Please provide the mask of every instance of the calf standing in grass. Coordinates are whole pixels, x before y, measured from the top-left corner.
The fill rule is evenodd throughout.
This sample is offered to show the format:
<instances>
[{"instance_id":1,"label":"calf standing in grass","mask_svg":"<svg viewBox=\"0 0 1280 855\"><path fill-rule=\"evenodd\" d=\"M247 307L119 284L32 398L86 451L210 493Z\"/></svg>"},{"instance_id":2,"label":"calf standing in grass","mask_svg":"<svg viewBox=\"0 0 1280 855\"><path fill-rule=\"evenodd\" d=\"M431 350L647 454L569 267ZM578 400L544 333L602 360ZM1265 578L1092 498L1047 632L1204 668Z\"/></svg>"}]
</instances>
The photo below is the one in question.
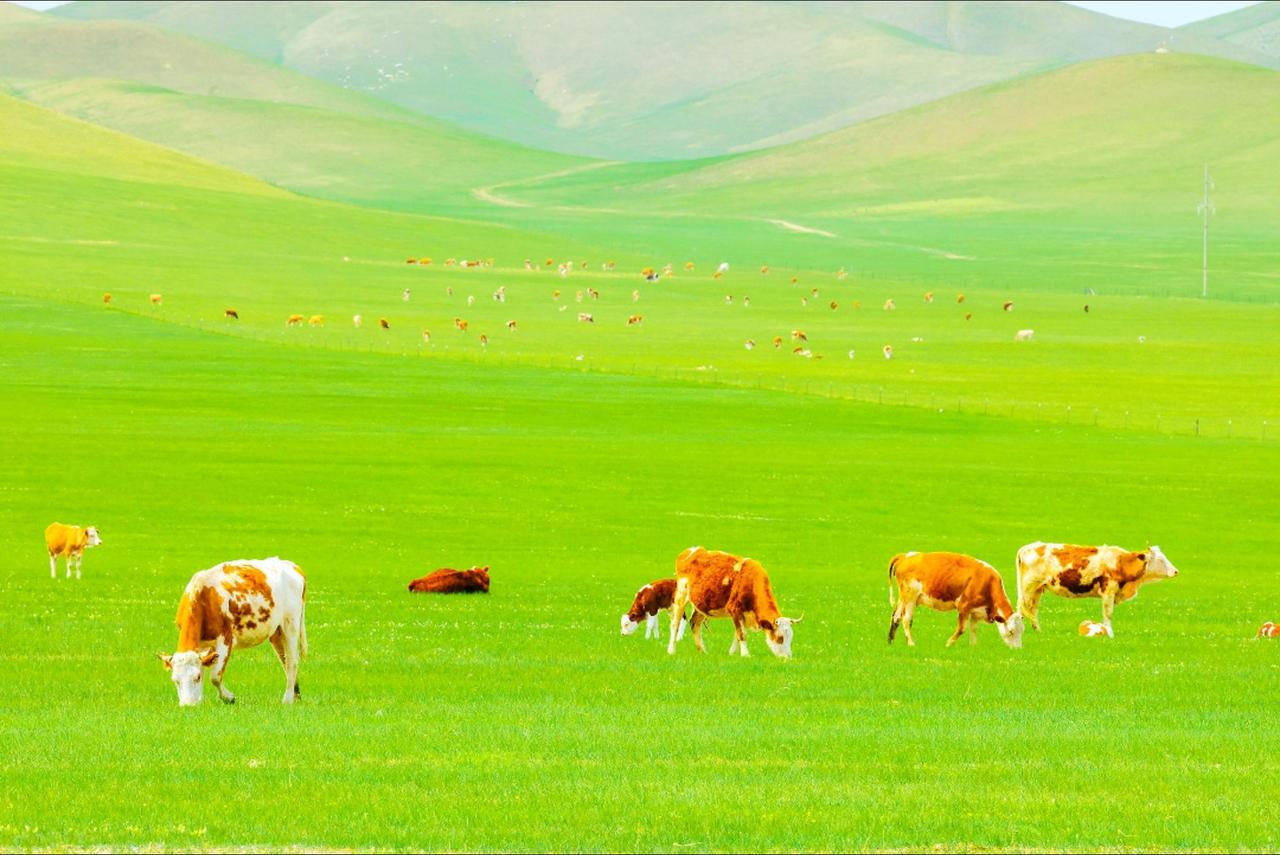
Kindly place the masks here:
<instances>
[{"instance_id":1,"label":"calf standing in grass","mask_svg":"<svg viewBox=\"0 0 1280 855\"><path fill-rule=\"evenodd\" d=\"M649 583L639 589L628 612L621 616L621 635L626 636L634 634L642 618L645 623L645 638L659 638L658 612L670 610L673 604L677 584L675 578L666 578ZM683 638L686 620L682 611L678 618L672 614L672 620L679 620L679 627L677 631L677 641Z\"/></svg>"},{"instance_id":2,"label":"calf standing in grass","mask_svg":"<svg viewBox=\"0 0 1280 855\"><path fill-rule=\"evenodd\" d=\"M56 558L63 557L66 562L66 577L70 579L73 562L78 580L81 576L81 565L84 550L101 544L101 539L95 526L85 527L66 525L56 522L47 527L45 531L46 545L50 560L51 578L56 578Z\"/></svg>"},{"instance_id":3,"label":"calf standing in grass","mask_svg":"<svg viewBox=\"0 0 1280 855\"><path fill-rule=\"evenodd\" d=\"M1022 617L1016 613L1005 592L1001 578L991 565L966 555L944 552L923 553L909 552L894 557L889 566L889 605L894 606L895 580L898 594L887 639L892 644L898 626L902 624L909 646L915 646L911 628L916 604L922 604L940 611L958 610L959 616L958 627L945 644L951 647L968 629L972 645L976 643L976 619L996 623L1003 641L1011 648L1019 648L1024 627Z\"/></svg>"},{"instance_id":4,"label":"calf standing in grass","mask_svg":"<svg viewBox=\"0 0 1280 855\"><path fill-rule=\"evenodd\" d=\"M686 603L693 603L694 611L690 621L695 644L700 651L706 652L701 637L701 627L708 617L728 616L734 622L735 638L728 652L748 656L745 631L748 627L762 629L771 652L780 657L790 659L794 625L802 619L783 617L776 603L767 573L759 562L727 553L693 547L683 551L676 559L676 591L674 596L668 653L674 655L678 634L677 615L682 615Z\"/></svg>"}]
</instances>

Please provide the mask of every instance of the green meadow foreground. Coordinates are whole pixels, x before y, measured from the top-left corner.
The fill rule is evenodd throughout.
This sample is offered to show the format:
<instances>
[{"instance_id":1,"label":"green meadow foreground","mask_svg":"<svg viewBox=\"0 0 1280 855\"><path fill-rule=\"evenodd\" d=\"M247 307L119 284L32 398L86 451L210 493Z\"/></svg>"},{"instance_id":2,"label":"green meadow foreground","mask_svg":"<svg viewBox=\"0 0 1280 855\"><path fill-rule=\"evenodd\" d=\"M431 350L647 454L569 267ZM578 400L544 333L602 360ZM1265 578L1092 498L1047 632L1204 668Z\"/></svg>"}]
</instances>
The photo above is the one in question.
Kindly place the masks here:
<instances>
[{"instance_id":1,"label":"green meadow foreground","mask_svg":"<svg viewBox=\"0 0 1280 855\"><path fill-rule=\"evenodd\" d=\"M819 237L707 214L701 221L574 211L478 222L390 213L299 198L256 180L0 99L11 137L0 142L0 418L3 618L0 622L0 843L4 848L572 850L1273 850L1280 836L1275 705L1280 645L1252 640L1260 622L1280 616L1280 581L1273 569L1280 470L1277 304L1264 279L1275 253L1246 229L1221 285L1229 299L1195 300L1194 248L1130 270L1103 253L1104 278L1076 280L1091 258L1020 260L1016 219L986 221L1011 239L981 276L887 240L826 246ZM1012 652L985 626L977 647L942 648L955 615L917 612L918 647L888 646L887 561L901 550L956 549L993 562L1012 594L1014 551L1033 539L1161 547L1182 573L1116 608L1114 640L1079 639L1075 625L1100 613L1097 600L1044 599L1041 631ZM225 680L240 702L181 710L155 651L173 652L176 601L192 573L226 559L280 555L307 571L309 657L301 663L301 702L281 706L282 671L268 647L233 654ZM729 623L710 623L707 655L618 634L618 620L639 585L671 573L677 552L697 544L761 560L785 613L804 615L789 663L773 658L754 632L751 659L728 658ZM98 525L105 543L85 555L83 580L49 579L40 531L51 521ZM408 580L440 566L491 565L492 594L447 599L408 595ZM885 228L925 235L984 231L930 212ZM588 260L590 273L525 272L523 259ZM495 257L493 269L442 268L449 257ZM670 261L677 275L647 285L637 271ZM285 328L291 313L326 315L325 327ZM790 330L805 330L814 358L793 356ZM1053 229L1033 222L1027 245L1050 246ZM1119 208L1105 213L1118 234L1131 226Z\"/></svg>"}]
</instances>

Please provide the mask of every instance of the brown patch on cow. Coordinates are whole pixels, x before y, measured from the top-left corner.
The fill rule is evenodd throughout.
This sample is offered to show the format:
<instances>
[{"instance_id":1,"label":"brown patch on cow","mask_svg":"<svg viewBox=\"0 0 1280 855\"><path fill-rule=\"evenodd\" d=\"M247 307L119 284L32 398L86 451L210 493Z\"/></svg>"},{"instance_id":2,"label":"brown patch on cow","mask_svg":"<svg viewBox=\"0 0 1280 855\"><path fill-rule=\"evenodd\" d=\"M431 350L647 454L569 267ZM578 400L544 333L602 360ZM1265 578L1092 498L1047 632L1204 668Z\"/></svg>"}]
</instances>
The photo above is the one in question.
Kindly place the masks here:
<instances>
[{"instance_id":1,"label":"brown patch on cow","mask_svg":"<svg viewBox=\"0 0 1280 855\"><path fill-rule=\"evenodd\" d=\"M1086 569L1098 551L1098 547L1063 546L1053 551L1053 555L1064 569L1074 569L1079 573Z\"/></svg>"},{"instance_id":2,"label":"brown patch on cow","mask_svg":"<svg viewBox=\"0 0 1280 855\"><path fill-rule=\"evenodd\" d=\"M179 629L179 638L177 652L196 650L223 637L230 638L231 632L230 626L222 610L223 599L212 586L203 586L192 597L185 590L180 600L175 621Z\"/></svg>"},{"instance_id":3,"label":"brown patch on cow","mask_svg":"<svg viewBox=\"0 0 1280 855\"><path fill-rule=\"evenodd\" d=\"M1035 552L1037 556L1043 557L1045 553L1047 547L1045 543L1041 543L1035 547Z\"/></svg>"},{"instance_id":4,"label":"brown patch on cow","mask_svg":"<svg viewBox=\"0 0 1280 855\"><path fill-rule=\"evenodd\" d=\"M691 553L687 550L676 559L676 578L687 578L689 585L689 600L698 612L708 615L726 614L736 620L763 628L776 643L781 640L775 636L776 622L780 615L766 571L758 561L722 552L699 549Z\"/></svg>"},{"instance_id":5,"label":"brown patch on cow","mask_svg":"<svg viewBox=\"0 0 1280 855\"><path fill-rule=\"evenodd\" d=\"M634 623L638 623L647 616L655 615L660 611L668 609L672 606L677 584L675 578L667 578L653 581L638 591L627 614L629 619Z\"/></svg>"},{"instance_id":6,"label":"brown patch on cow","mask_svg":"<svg viewBox=\"0 0 1280 855\"><path fill-rule=\"evenodd\" d=\"M460 570L442 568L410 583L407 589L411 592L434 593L488 593L490 585L488 566Z\"/></svg>"},{"instance_id":7,"label":"brown patch on cow","mask_svg":"<svg viewBox=\"0 0 1280 855\"><path fill-rule=\"evenodd\" d=\"M1105 586L1106 578L1101 574L1088 581L1082 581L1080 570L1073 567L1060 572L1055 580L1055 584L1075 594L1082 595L1093 593L1095 588L1100 589Z\"/></svg>"},{"instance_id":8,"label":"brown patch on cow","mask_svg":"<svg viewBox=\"0 0 1280 855\"><path fill-rule=\"evenodd\" d=\"M223 581L223 586L229 593L247 595L257 595L263 598L269 606L274 606L274 600L271 589L263 572L257 568L247 565L223 565L223 573L235 578Z\"/></svg>"}]
</instances>

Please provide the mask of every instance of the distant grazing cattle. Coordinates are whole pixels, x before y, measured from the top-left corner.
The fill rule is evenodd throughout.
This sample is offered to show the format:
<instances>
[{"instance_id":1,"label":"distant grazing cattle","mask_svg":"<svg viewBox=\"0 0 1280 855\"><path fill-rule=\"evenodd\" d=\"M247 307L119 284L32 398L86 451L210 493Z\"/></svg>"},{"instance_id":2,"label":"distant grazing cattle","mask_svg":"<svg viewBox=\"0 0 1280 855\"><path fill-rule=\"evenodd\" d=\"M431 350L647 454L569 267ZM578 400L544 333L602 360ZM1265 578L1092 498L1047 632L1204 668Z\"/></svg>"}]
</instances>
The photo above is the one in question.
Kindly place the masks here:
<instances>
[{"instance_id":1,"label":"distant grazing cattle","mask_svg":"<svg viewBox=\"0 0 1280 855\"><path fill-rule=\"evenodd\" d=\"M923 337L917 336L913 336L911 340L914 343L923 343L924 340Z\"/></svg>"},{"instance_id":2,"label":"distant grazing cattle","mask_svg":"<svg viewBox=\"0 0 1280 855\"><path fill-rule=\"evenodd\" d=\"M958 610L958 627L946 643L949 648L969 630L971 644L976 644L977 621L982 620L997 624L1002 639L1010 648L1020 648L1024 626L1022 617L1016 613L1007 596L1000 575L990 564L967 555L948 552L912 552L896 555L889 564L889 603L894 608L887 640L892 643L898 626L902 624L909 646L914 646L912 623L915 607L919 604L941 611ZM898 596L895 607L895 587Z\"/></svg>"},{"instance_id":3,"label":"distant grazing cattle","mask_svg":"<svg viewBox=\"0 0 1280 855\"><path fill-rule=\"evenodd\" d=\"M554 290L552 295L553 297L553 301L557 301L560 299L561 293L559 289Z\"/></svg>"},{"instance_id":4,"label":"distant grazing cattle","mask_svg":"<svg viewBox=\"0 0 1280 855\"><path fill-rule=\"evenodd\" d=\"M223 686L224 673L233 649L253 647L269 640L283 666L287 682L282 702L291 705L300 694L297 678L298 664L308 651L304 617L306 579L295 563L276 557L266 559L229 561L192 575L179 602L176 618L179 633L177 651L171 655L157 654L171 674L181 707L199 705L203 695L203 667L210 667L210 679L224 702L235 703L235 696Z\"/></svg>"},{"instance_id":5,"label":"distant grazing cattle","mask_svg":"<svg viewBox=\"0 0 1280 855\"><path fill-rule=\"evenodd\" d=\"M854 300L852 304L852 306L856 311L856 309L860 309L861 305L861 304L860 300Z\"/></svg>"},{"instance_id":6,"label":"distant grazing cattle","mask_svg":"<svg viewBox=\"0 0 1280 855\"><path fill-rule=\"evenodd\" d=\"M651 267L646 267L641 272L644 278L649 281L654 281L656 278L656 271Z\"/></svg>"},{"instance_id":7,"label":"distant grazing cattle","mask_svg":"<svg viewBox=\"0 0 1280 855\"><path fill-rule=\"evenodd\" d=\"M569 271L565 264L559 264L558 267L558 272L561 277L566 277Z\"/></svg>"},{"instance_id":8,"label":"distant grazing cattle","mask_svg":"<svg viewBox=\"0 0 1280 855\"><path fill-rule=\"evenodd\" d=\"M154 305L160 305L162 302L162 294L151 294L149 298L150 302Z\"/></svg>"},{"instance_id":9,"label":"distant grazing cattle","mask_svg":"<svg viewBox=\"0 0 1280 855\"><path fill-rule=\"evenodd\" d=\"M103 298L103 304L109 304L112 299L112 294L108 292L109 293L104 293Z\"/></svg>"},{"instance_id":10,"label":"distant grazing cattle","mask_svg":"<svg viewBox=\"0 0 1280 855\"><path fill-rule=\"evenodd\" d=\"M1146 340L1145 335L1139 335L1137 340L1139 344L1144 344Z\"/></svg>"},{"instance_id":11,"label":"distant grazing cattle","mask_svg":"<svg viewBox=\"0 0 1280 855\"><path fill-rule=\"evenodd\" d=\"M1034 334L1034 330L1030 329L1024 329L1018 331L1015 335L1015 341L1032 341Z\"/></svg>"},{"instance_id":12,"label":"distant grazing cattle","mask_svg":"<svg viewBox=\"0 0 1280 855\"><path fill-rule=\"evenodd\" d=\"M793 350L793 354L802 358L812 358L813 354L811 350L800 345L797 345Z\"/></svg>"},{"instance_id":13,"label":"distant grazing cattle","mask_svg":"<svg viewBox=\"0 0 1280 855\"><path fill-rule=\"evenodd\" d=\"M70 578L74 562L77 579L81 577L81 566L84 550L103 543L95 526L83 527L63 524L56 522L47 527L45 531L46 545L50 560L51 578L56 578L56 561L58 557L64 558L66 565L66 578Z\"/></svg>"},{"instance_id":14,"label":"distant grazing cattle","mask_svg":"<svg viewBox=\"0 0 1280 855\"><path fill-rule=\"evenodd\" d=\"M513 331L517 330L518 325L516 320L508 320L506 323L506 329Z\"/></svg>"},{"instance_id":15,"label":"distant grazing cattle","mask_svg":"<svg viewBox=\"0 0 1280 855\"><path fill-rule=\"evenodd\" d=\"M599 293L596 289L592 288L588 288L588 294L591 299L595 300L599 300Z\"/></svg>"},{"instance_id":16,"label":"distant grazing cattle","mask_svg":"<svg viewBox=\"0 0 1280 855\"><path fill-rule=\"evenodd\" d=\"M730 266L728 262L723 262L719 264L716 272L722 274L728 271Z\"/></svg>"},{"instance_id":17,"label":"distant grazing cattle","mask_svg":"<svg viewBox=\"0 0 1280 855\"><path fill-rule=\"evenodd\" d=\"M237 310L233 308L226 308L224 311L224 315L225 317L238 320L239 316Z\"/></svg>"},{"instance_id":18,"label":"distant grazing cattle","mask_svg":"<svg viewBox=\"0 0 1280 855\"><path fill-rule=\"evenodd\" d=\"M545 261L545 266L548 267L555 265L555 260L551 258L547 258Z\"/></svg>"},{"instance_id":19,"label":"distant grazing cattle","mask_svg":"<svg viewBox=\"0 0 1280 855\"><path fill-rule=\"evenodd\" d=\"M628 326L639 325L643 323L643 316L638 314L634 314L628 317L627 324Z\"/></svg>"},{"instance_id":20,"label":"distant grazing cattle","mask_svg":"<svg viewBox=\"0 0 1280 855\"><path fill-rule=\"evenodd\" d=\"M961 304L965 302L965 295L962 293L956 295L957 296L956 300L957 304Z\"/></svg>"},{"instance_id":21,"label":"distant grazing cattle","mask_svg":"<svg viewBox=\"0 0 1280 855\"><path fill-rule=\"evenodd\" d=\"M474 306L475 300L474 295L468 295L467 299L467 303L468 307Z\"/></svg>"},{"instance_id":22,"label":"distant grazing cattle","mask_svg":"<svg viewBox=\"0 0 1280 855\"><path fill-rule=\"evenodd\" d=\"M1280 637L1280 626L1272 622L1268 621L1263 624L1256 635L1257 638L1275 638Z\"/></svg>"},{"instance_id":23,"label":"distant grazing cattle","mask_svg":"<svg viewBox=\"0 0 1280 855\"><path fill-rule=\"evenodd\" d=\"M896 309L896 305L893 299L887 299L882 307L886 311L891 311Z\"/></svg>"},{"instance_id":24,"label":"distant grazing cattle","mask_svg":"<svg viewBox=\"0 0 1280 855\"><path fill-rule=\"evenodd\" d=\"M852 360L854 359L856 354L855 350L852 349L848 351L848 358Z\"/></svg>"},{"instance_id":25,"label":"distant grazing cattle","mask_svg":"<svg viewBox=\"0 0 1280 855\"><path fill-rule=\"evenodd\" d=\"M808 299L807 297L803 297L802 296L801 301L802 306L807 306L808 304Z\"/></svg>"},{"instance_id":26,"label":"distant grazing cattle","mask_svg":"<svg viewBox=\"0 0 1280 855\"><path fill-rule=\"evenodd\" d=\"M579 303L583 302L584 296L584 292L581 290L577 290L575 293L575 301Z\"/></svg>"},{"instance_id":27,"label":"distant grazing cattle","mask_svg":"<svg viewBox=\"0 0 1280 855\"><path fill-rule=\"evenodd\" d=\"M629 609L621 618L621 635L628 636L634 633L643 619L645 623L645 639L660 637L658 615L662 611L669 611L673 603L677 582L675 578L665 578L646 584L638 590ZM687 621L683 613L679 616L679 626L676 633L678 642L683 637ZM676 619L673 614L672 620Z\"/></svg>"},{"instance_id":28,"label":"distant grazing cattle","mask_svg":"<svg viewBox=\"0 0 1280 855\"><path fill-rule=\"evenodd\" d=\"M819 295L819 290L816 288L811 288L811 297L816 299Z\"/></svg>"},{"instance_id":29,"label":"distant grazing cattle","mask_svg":"<svg viewBox=\"0 0 1280 855\"><path fill-rule=\"evenodd\" d=\"M1083 637L1113 637L1113 633L1112 629L1104 624L1086 619L1081 622L1078 628L1078 634Z\"/></svg>"},{"instance_id":30,"label":"distant grazing cattle","mask_svg":"<svg viewBox=\"0 0 1280 855\"><path fill-rule=\"evenodd\" d=\"M606 272L612 272L615 267L615 262L611 260L605 262L604 268Z\"/></svg>"},{"instance_id":31,"label":"distant grazing cattle","mask_svg":"<svg viewBox=\"0 0 1280 855\"><path fill-rule=\"evenodd\" d=\"M745 308L750 306L750 296L744 296L742 300L742 304Z\"/></svg>"},{"instance_id":32,"label":"distant grazing cattle","mask_svg":"<svg viewBox=\"0 0 1280 855\"><path fill-rule=\"evenodd\" d=\"M725 295L724 302L727 304L732 304L733 300L733 299L732 295Z\"/></svg>"},{"instance_id":33,"label":"distant grazing cattle","mask_svg":"<svg viewBox=\"0 0 1280 855\"><path fill-rule=\"evenodd\" d=\"M1102 600L1102 623L1110 629L1114 604L1132 599L1145 582L1176 577L1179 573L1156 545L1138 553L1115 546L1081 546L1057 543L1034 542L1023 547L1017 552L1018 610L1029 619L1034 629L1039 630L1038 613L1040 598L1046 589L1067 598L1098 597Z\"/></svg>"},{"instance_id":34,"label":"distant grazing cattle","mask_svg":"<svg viewBox=\"0 0 1280 855\"><path fill-rule=\"evenodd\" d=\"M388 320L384 318L380 318L379 323L380 327L384 330L389 330L390 326Z\"/></svg>"},{"instance_id":35,"label":"distant grazing cattle","mask_svg":"<svg viewBox=\"0 0 1280 855\"><path fill-rule=\"evenodd\" d=\"M432 263L432 259L429 257L419 258L419 265L429 265Z\"/></svg>"},{"instance_id":36,"label":"distant grazing cattle","mask_svg":"<svg viewBox=\"0 0 1280 855\"><path fill-rule=\"evenodd\" d=\"M454 289L450 286L446 288L446 292L447 296L452 297L454 293Z\"/></svg>"},{"instance_id":37,"label":"distant grazing cattle","mask_svg":"<svg viewBox=\"0 0 1280 855\"><path fill-rule=\"evenodd\" d=\"M713 273L713 279L714 279L718 280L722 278L723 274L722 272L718 271L717 271Z\"/></svg>"},{"instance_id":38,"label":"distant grazing cattle","mask_svg":"<svg viewBox=\"0 0 1280 855\"><path fill-rule=\"evenodd\" d=\"M461 331L467 332L469 327L469 322L463 319L455 317L453 322L456 328Z\"/></svg>"},{"instance_id":39,"label":"distant grazing cattle","mask_svg":"<svg viewBox=\"0 0 1280 855\"><path fill-rule=\"evenodd\" d=\"M1084 313L1089 313L1090 309L1088 304L1084 304L1083 309Z\"/></svg>"},{"instance_id":40,"label":"distant grazing cattle","mask_svg":"<svg viewBox=\"0 0 1280 855\"><path fill-rule=\"evenodd\" d=\"M685 267L686 271L694 271L695 267L694 263L690 261L691 262L686 262Z\"/></svg>"},{"instance_id":41,"label":"distant grazing cattle","mask_svg":"<svg viewBox=\"0 0 1280 855\"><path fill-rule=\"evenodd\" d=\"M963 318L967 321L971 320L972 316L972 313L966 313Z\"/></svg>"},{"instance_id":42,"label":"distant grazing cattle","mask_svg":"<svg viewBox=\"0 0 1280 855\"><path fill-rule=\"evenodd\" d=\"M883 355L886 360L892 359L893 349L891 345L887 344L883 346L882 351Z\"/></svg>"},{"instance_id":43,"label":"distant grazing cattle","mask_svg":"<svg viewBox=\"0 0 1280 855\"><path fill-rule=\"evenodd\" d=\"M481 334L479 337L479 344L483 347L487 347L488 342L488 338L486 334Z\"/></svg>"},{"instance_id":44,"label":"distant grazing cattle","mask_svg":"<svg viewBox=\"0 0 1280 855\"><path fill-rule=\"evenodd\" d=\"M666 263L663 267L662 271L663 275L670 276L673 274L673 267L671 263Z\"/></svg>"},{"instance_id":45,"label":"distant grazing cattle","mask_svg":"<svg viewBox=\"0 0 1280 855\"><path fill-rule=\"evenodd\" d=\"M774 347L777 349L781 347L783 342L783 338L779 335L774 337L772 341Z\"/></svg>"},{"instance_id":46,"label":"distant grazing cattle","mask_svg":"<svg viewBox=\"0 0 1280 855\"><path fill-rule=\"evenodd\" d=\"M765 264L760 269L760 273L766 276L769 272L769 265Z\"/></svg>"},{"instance_id":47,"label":"distant grazing cattle","mask_svg":"<svg viewBox=\"0 0 1280 855\"><path fill-rule=\"evenodd\" d=\"M831 301L829 305L830 309L834 311L838 309L838 305L837 301Z\"/></svg>"},{"instance_id":48,"label":"distant grazing cattle","mask_svg":"<svg viewBox=\"0 0 1280 855\"><path fill-rule=\"evenodd\" d=\"M931 304L934 300L934 293L930 291L924 294L924 302L927 304Z\"/></svg>"},{"instance_id":49,"label":"distant grazing cattle","mask_svg":"<svg viewBox=\"0 0 1280 855\"><path fill-rule=\"evenodd\" d=\"M701 634L702 624L710 617L728 616L733 622L735 637L729 652L749 656L745 629L757 628L763 631L770 650L779 657L790 658L794 627L801 619L782 616L776 602L767 573L759 562L727 553L693 547L682 551L676 560L676 588L672 605L672 616L683 614L686 603L692 603L694 610L690 623L695 644L699 650L705 652ZM678 635L674 619L669 638L668 653L674 654Z\"/></svg>"},{"instance_id":50,"label":"distant grazing cattle","mask_svg":"<svg viewBox=\"0 0 1280 855\"><path fill-rule=\"evenodd\" d=\"M429 329L424 329L422 332L422 340L424 344L429 344L431 339L431 335Z\"/></svg>"},{"instance_id":51,"label":"distant grazing cattle","mask_svg":"<svg viewBox=\"0 0 1280 855\"><path fill-rule=\"evenodd\" d=\"M416 264L417 262L417 258L415 257L410 257L406 259L406 263L409 264Z\"/></svg>"},{"instance_id":52,"label":"distant grazing cattle","mask_svg":"<svg viewBox=\"0 0 1280 855\"><path fill-rule=\"evenodd\" d=\"M527 271L533 270L533 266L531 260L526 258L524 261L524 266Z\"/></svg>"},{"instance_id":53,"label":"distant grazing cattle","mask_svg":"<svg viewBox=\"0 0 1280 855\"><path fill-rule=\"evenodd\" d=\"M506 290L505 286L500 286L492 295L493 300L500 303L505 303L506 294Z\"/></svg>"},{"instance_id":54,"label":"distant grazing cattle","mask_svg":"<svg viewBox=\"0 0 1280 855\"><path fill-rule=\"evenodd\" d=\"M792 285L796 285L798 281L798 277L793 276L790 281Z\"/></svg>"},{"instance_id":55,"label":"distant grazing cattle","mask_svg":"<svg viewBox=\"0 0 1280 855\"><path fill-rule=\"evenodd\" d=\"M311 327L324 327L325 319L323 315L314 315L310 317L308 322Z\"/></svg>"},{"instance_id":56,"label":"distant grazing cattle","mask_svg":"<svg viewBox=\"0 0 1280 855\"><path fill-rule=\"evenodd\" d=\"M1003 311L1007 312L1011 311L1013 307L1013 301L1005 301L1002 305Z\"/></svg>"},{"instance_id":57,"label":"distant grazing cattle","mask_svg":"<svg viewBox=\"0 0 1280 855\"><path fill-rule=\"evenodd\" d=\"M842 266L837 272L837 280L844 280L847 276L847 271Z\"/></svg>"},{"instance_id":58,"label":"distant grazing cattle","mask_svg":"<svg viewBox=\"0 0 1280 855\"><path fill-rule=\"evenodd\" d=\"M476 268L482 266L482 261L478 260L463 260L460 265L466 268Z\"/></svg>"},{"instance_id":59,"label":"distant grazing cattle","mask_svg":"<svg viewBox=\"0 0 1280 855\"><path fill-rule=\"evenodd\" d=\"M304 320L304 316L300 314L294 314L287 317L286 326L300 326Z\"/></svg>"},{"instance_id":60,"label":"distant grazing cattle","mask_svg":"<svg viewBox=\"0 0 1280 855\"><path fill-rule=\"evenodd\" d=\"M406 288L403 291L402 298L404 302L409 302L411 297L411 293L410 289Z\"/></svg>"},{"instance_id":61,"label":"distant grazing cattle","mask_svg":"<svg viewBox=\"0 0 1280 855\"><path fill-rule=\"evenodd\" d=\"M806 333L800 330L792 330L790 336L793 341L808 341Z\"/></svg>"},{"instance_id":62,"label":"distant grazing cattle","mask_svg":"<svg viewBox=\"0 0 1280 855\"><path fill-rule=\"evenodd\" d=\"M433 572L421 578L413 580L408 587L409 592L424 593L489 593L490 587L489 566L475 567L464 570L445 568Z\"/></svg>"},{"instance_id":63,"label":"distant grazing cattle","mask_svg":"<svg viewBox=\"0 0 1280 855\"><path fill-rule=\"evenodd\" d=\"M594 319L592 314L583 312L579 312L578 315L578 322L593 323Z\"/></svg>"},{"instance_id":64,"label":"distant grazing cattle","mask_svg":"<svg viewBox=\"0 0 1280 855\"><path fill-rule=\"evenodd\" d=\"M753 350L757 344L751 339L747 339L744 344L745 349L749 351Z\"/></svg>"},{"instance_id":65,"label":"distant grazing cattle","mask_svg":"<svg viewBox=\"0 0 1280 855\"><path fill-rule=\"evenodd\" d=\"M358 329L362 326L362 314L356 314L352 316L353 326Z\"/></svg>"},{"instance_id":66,"label":"distant grazing cattle","mask_svg":"<svg viewBox=\"0 0 1280 855\"><path fill-rule=\"evenodd\" d=\"M457 263L457 259L450 257L444 261L445 266L455 266Z\"/></svg>"}]
</instances>

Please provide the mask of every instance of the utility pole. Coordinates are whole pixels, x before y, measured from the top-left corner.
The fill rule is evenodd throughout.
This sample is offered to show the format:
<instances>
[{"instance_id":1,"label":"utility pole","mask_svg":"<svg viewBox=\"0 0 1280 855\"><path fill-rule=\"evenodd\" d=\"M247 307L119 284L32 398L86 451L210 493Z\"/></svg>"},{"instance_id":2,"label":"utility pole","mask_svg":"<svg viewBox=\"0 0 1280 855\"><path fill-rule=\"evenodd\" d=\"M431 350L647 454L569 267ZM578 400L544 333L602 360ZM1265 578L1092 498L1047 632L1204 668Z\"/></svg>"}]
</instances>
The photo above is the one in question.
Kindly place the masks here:
<instances>
[{"instance_id":1,"label":"utility pole","mask_svg":"<svg viewBox=\"0 0 1280 855\"><path fill-rule=\"evenodd\" d=\"M1202 203L1198 207L1198 211L1202 216L1203 223L1202 262L1202 298L1207 298L1208 256L1208 239L1209 217L1214 211L1210 198L1210 192L1214 185L1210 178L1207 162L1204 167L1204 194Z\"/></svg>"}]
</instances>

